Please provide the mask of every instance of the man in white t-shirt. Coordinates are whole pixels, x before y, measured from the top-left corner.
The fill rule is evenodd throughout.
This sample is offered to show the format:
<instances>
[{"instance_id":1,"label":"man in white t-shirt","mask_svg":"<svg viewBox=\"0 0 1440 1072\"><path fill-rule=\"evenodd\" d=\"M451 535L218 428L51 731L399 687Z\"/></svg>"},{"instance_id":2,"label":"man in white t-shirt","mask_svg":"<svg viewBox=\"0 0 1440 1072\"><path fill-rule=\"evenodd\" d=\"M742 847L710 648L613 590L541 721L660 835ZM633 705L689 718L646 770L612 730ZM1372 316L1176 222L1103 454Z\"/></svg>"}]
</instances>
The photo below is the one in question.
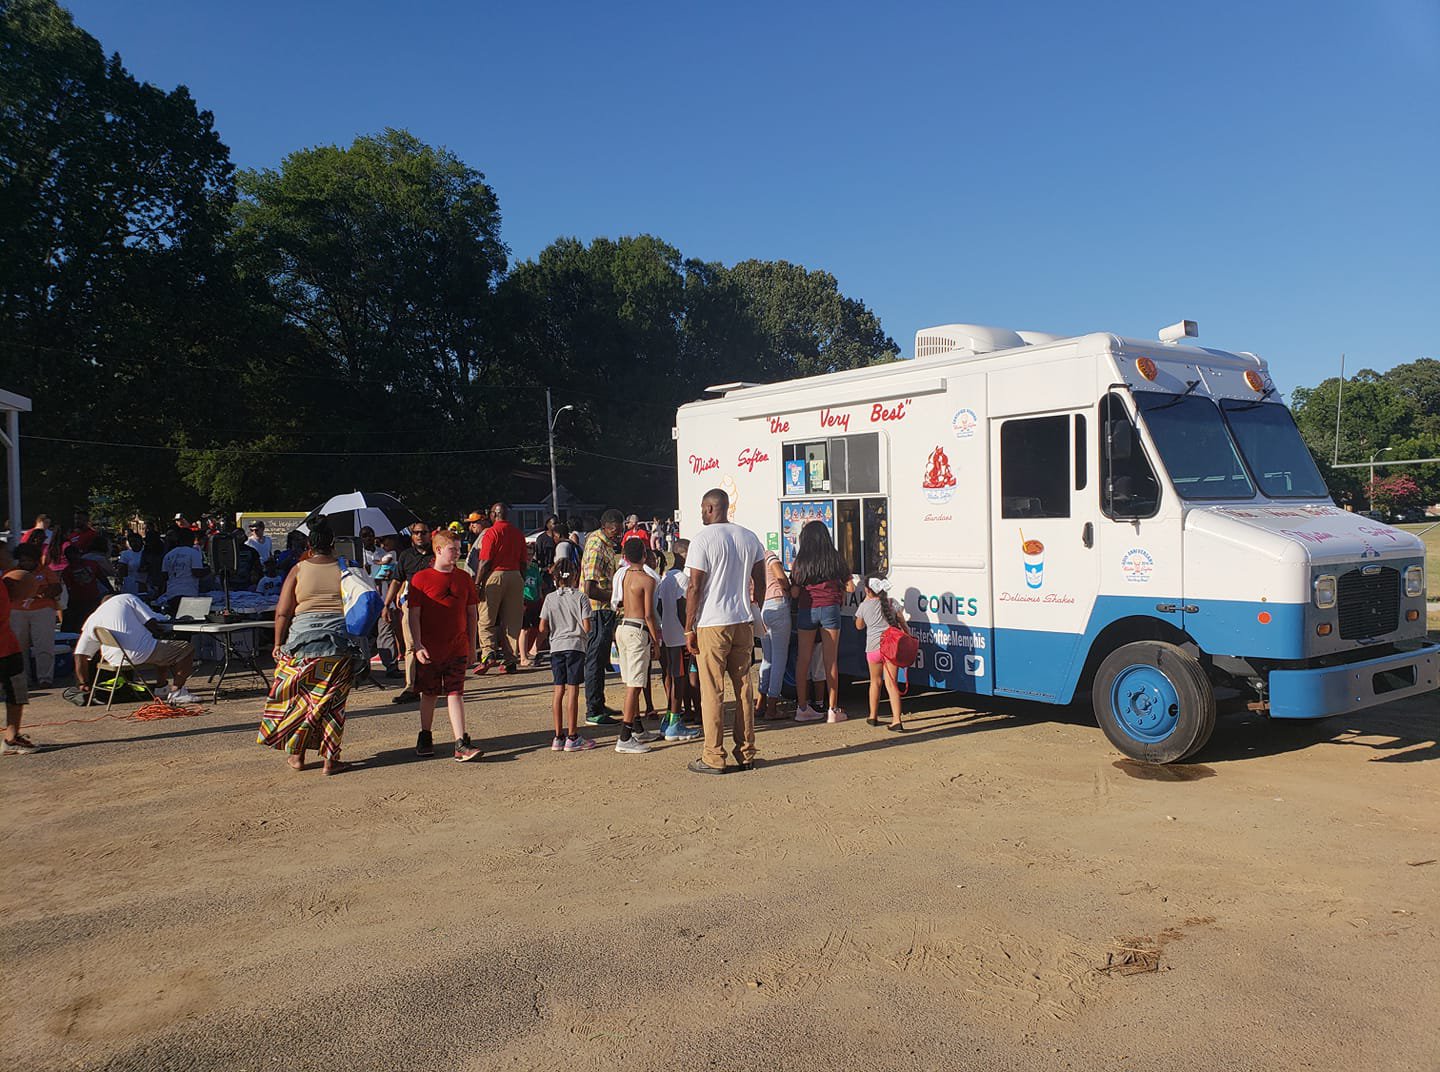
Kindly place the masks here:
<instances>
[{"instance_id":1,"label":"man in white t-shirt","mask_svg":"<svg viewBox=\"0 0 1440 1072\"><path fill-rule=\"evenodd\" d=\"M188 537L183 533L179 534L177 544L171 551L167 552L162 560L162 571L166 578L164 595L167 600L175 601L180 597L199 595L199 578L206 573L201 552L194 545L194 533L190 532Z\"/></svg>"},{"instance_id":2,"label":"man in white t-shirt","mask_svg":"<svg viewBox=\"0 0 1440 1072\"><path fill-rule=\"evenodd\" d=\"M264 521L256 520L249 525L249 536L244 543L255 551L262 569L274 556L273 540L265 534Z\"/></svg>"},{"instance_id":3,"label":"man in white t-shirt","mask_svg":"<svg viewBox=\"0 0 1440 1072\"><path fill-rule=\"evenodd\" d=\"M83 692L91 687L90 662L98 652L109 665L121 665L121 648L131 663L156 669L159 683L156 695L173 703L196 703L196 698L183 686L193 668L193 646L187 641L163 638L157 615L135 595L121 594L108 597L85 621L74 649L77 677ZM98 627L108 629L120 647L100 643L95 631ZM176 682L173 690L167 686L171 674Z\"/></svg>"},{"instance_id":4,"label":"man in white t-shirt","mask_svg":"<svg viewBox=\"0 0 1440 1072\"><path fill-rule=\"evenodd\" d=\"M753 770L755 759L755 693L748 669L753 661L755 592L764 595L764 547L752 531L728 522L728 495L720 488L706 492L701 505L702 527L690 541L688 563L690 577L686 595L686 646L698 659L704 744L702 757L690 763L688 769L694 773L721 774L725 772L723 709L725 677L730 677L737 699L733 736L738 770Z\"/></svg>"}]
</instances>

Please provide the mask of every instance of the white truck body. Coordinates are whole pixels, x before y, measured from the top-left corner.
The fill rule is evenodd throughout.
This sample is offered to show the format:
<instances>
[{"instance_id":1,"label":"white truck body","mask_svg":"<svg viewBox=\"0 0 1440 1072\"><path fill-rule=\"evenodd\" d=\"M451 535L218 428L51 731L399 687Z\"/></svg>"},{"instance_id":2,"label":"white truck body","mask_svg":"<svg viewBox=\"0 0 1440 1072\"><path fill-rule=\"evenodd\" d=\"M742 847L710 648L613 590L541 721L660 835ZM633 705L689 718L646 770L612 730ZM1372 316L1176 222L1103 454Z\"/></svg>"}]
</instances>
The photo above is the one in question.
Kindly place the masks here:
<instances>
[{"instance_id":1,"label":"white truck body","mask_svg":"<svg viewBox=\"0 0 1440 1072\"><path fill-rule=\"evenodd\" d=\"M1130 642L1149 641L1180 645L1199 662L1211 683L1248 687L1278 717L1320 717L1436 688L1440 681L1440 648L1425 642L1424 548L1418 537L1334 506L1260 358L1254 355L1096 334L1068 338L950 325L917 333L917 358L783 383L741 387L679 409L676 428L682 532L699 524L699 499L712 486L730 494L732 520L751 529L789 565L800 526L809 519L825 520L858 575L875 567L888 574L922 644L911 684L1064 704L1090 685L1106 655ZM1164 738L1164 719L1133 707L1121 721L1143 746ZM1139 698L1152 677L1137 669L1113 687ZM856 670L857 632L847 626L841 636L846 668ZM1154 681L1162 707L1172 697L1164 682Z\"/></svg>"}]
</instances>

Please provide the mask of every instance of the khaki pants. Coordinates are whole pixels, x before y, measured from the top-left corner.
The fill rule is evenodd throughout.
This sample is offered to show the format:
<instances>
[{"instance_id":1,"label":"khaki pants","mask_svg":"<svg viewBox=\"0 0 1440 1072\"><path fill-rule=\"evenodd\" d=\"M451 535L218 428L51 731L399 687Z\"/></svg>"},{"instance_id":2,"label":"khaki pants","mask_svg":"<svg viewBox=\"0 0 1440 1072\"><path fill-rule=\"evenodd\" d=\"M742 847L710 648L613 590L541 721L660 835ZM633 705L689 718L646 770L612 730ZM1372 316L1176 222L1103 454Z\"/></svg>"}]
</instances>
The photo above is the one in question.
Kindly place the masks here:
<instances>
[{"instance_id":1,"label":"khaki pants","mask_svg":"<svg viewBox=\"0 0 1440 1072\"><path fill-rule=\"evenodd\" d=\"M750 673L753 656L753 626L750 621L726 626L700 628L697 633L698 659L703 730L703 762L712 767L725 767L724 724L725 678L729 677L736 695L736 708L732 733L737 761L750 762L755 758L755 695Z\"/></svg>"},{"instance_id":2,"label":"khaki pants","mask_svg":"<svg viewBox=\"0 0 1440 1072\"><path fill-rule=\"evenodd\" d=\"M53 607L39 610L13 609L10 618L12 628L17 638L22 654L33 655L36 680L47 685L54 681L54 652L56 625L56 612Z\"/></svg>"},{"instance_id":3,"label":"khaki pants","mask_svg":"<svg viewBox=\"0 0 1440 1072\"><path fill-rule=\"evenodd\" d=\"M518 571L493 572L486 581L480 613L480 631L484 660L513 664L518 660L519 636L524 612L524 587L523 574Z\"/></svg>"}]
</instances>

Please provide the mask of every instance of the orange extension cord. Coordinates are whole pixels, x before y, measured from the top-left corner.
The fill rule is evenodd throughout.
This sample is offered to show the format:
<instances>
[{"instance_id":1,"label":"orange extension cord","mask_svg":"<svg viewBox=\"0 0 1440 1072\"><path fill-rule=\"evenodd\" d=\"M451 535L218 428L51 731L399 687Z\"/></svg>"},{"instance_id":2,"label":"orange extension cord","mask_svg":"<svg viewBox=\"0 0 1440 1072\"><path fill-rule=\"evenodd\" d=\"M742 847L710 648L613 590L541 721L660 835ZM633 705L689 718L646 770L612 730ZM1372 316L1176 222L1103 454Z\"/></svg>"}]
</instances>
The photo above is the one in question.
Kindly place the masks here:
<instances>
[{"instance_id":1,"label":"orange extension cord","mask_svg":"<svg viewBox=\"0 0 1440 1072\"><path fill-rule=\"evenodd\" d=\"M105 720L128 721L151 721L183 717L194 717L204 714L206 709L200 705L188 706L179 706L157 699L146 703L126 714L104 713L96 717L71 719L42 723L25 722L25 729L57 727L68 725L93 723Z\"/></svg>"}]
</instances>

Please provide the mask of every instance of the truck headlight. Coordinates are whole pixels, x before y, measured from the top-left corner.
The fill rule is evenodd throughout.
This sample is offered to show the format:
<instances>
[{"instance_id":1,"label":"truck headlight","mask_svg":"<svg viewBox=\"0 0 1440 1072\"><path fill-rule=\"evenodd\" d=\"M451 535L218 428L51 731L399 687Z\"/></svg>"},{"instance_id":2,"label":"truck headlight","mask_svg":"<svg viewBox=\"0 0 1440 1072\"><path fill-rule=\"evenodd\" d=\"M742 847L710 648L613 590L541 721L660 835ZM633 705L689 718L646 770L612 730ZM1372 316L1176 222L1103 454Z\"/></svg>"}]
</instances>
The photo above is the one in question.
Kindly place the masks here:
<instances>
[{"instance_id":1,"label":"truck headlight","mask_svg":"<svg viewBox=\"0 0 1440 1072\"><path fill-rule=\"evenodd\" d=\"M1418 597L1424 594L1425 586L1424 567L1417 564L1406 568L1404 575L1404 589L1406 597Z\"/></svg>"},{"instance_id":2,"label":"truck headlight","mask_svg":"<svg viewBox=\"0 0 1440 1072\"><path fill-rule=\"evenodd\" d=\"M1324 609L1334 608L1336 601L1337 581L1334 575L1322 575L1315 578L1313 586L1314 593L1313 598L1317 608Z\"/></svg>"}]
</instances>

